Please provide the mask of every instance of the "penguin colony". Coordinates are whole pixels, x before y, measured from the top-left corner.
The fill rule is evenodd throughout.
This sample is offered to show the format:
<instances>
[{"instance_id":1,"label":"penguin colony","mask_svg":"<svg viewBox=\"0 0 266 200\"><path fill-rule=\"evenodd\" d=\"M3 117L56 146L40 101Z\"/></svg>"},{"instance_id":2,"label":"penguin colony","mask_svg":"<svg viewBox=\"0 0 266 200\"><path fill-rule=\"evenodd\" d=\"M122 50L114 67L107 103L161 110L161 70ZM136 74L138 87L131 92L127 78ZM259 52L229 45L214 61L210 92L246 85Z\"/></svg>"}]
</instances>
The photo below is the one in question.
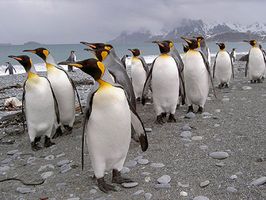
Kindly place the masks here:
<instances>
[{"instance_id":1,"label":"penguin colony","mask_svg":"<svg viewBox=\"0 0 266 200\"><path fill-rule=\"evenodd\" d=\"M155 122L162 125L166 122L176 122L175 113L179 105L187 104L189 112L194 112L194 107L198 106L197 113L202 113L211 87L215 96L213 77L217 80L220 89L229 87L231 75L234 79L234 71L233 64L235 60L235 49L230 53L226 50L225 43L217 43L220 49L216 55L213 67L213 72L211 76L209 49L203 37L196 37L192 39L182 38L188 45L183 45L184 53L182 58L172 42L168 40L152 42L158 45L160 54L149 67L143 58L139 49L129 49L133 55L131 62L131 80L126 71L126 59L130 55L126 55L120 60L111 44L80 42L92 49L84 49L94 54L96 57L80 61L67 60L57 64L49 51L43 47L32 50L23 50L38 55L45 62L47 70L47 77L38 76L30 57L26 55L8 56L19 62L25 69L28 75L23 87L23 106L22 110L26 118L27 128L32 150L36 151L41 149L40 140L44 135L44 148L56 144L50 139L67 134L71 134L75 118L75 92L80 103L76 88L71 78L59 65L66 65L78 68L95 79L95 83L88 95L86 109L84 115L84 121L82 139L82 170L84 161L83 153L86 142L91 162L99 189L104 192L116 191L115 186L105 182L104 176L106 171L112 170L112 182L119 184L133 181L128 178L122 177L121 173L129 148L131 137L135 137L140 144L142 151L146 151L148 147L148 140L144 125L136 111L136 102L142 102L143 106L148 99L148 95L151 94L156 116ZM261 48L256 46L256 40L247 41L252 47L249 52L245 70L245 74L252 83L261 83L265 77L265 55ZM82 113L82 108L81 103L80 108Z\"/></svg>"}]
</instances>

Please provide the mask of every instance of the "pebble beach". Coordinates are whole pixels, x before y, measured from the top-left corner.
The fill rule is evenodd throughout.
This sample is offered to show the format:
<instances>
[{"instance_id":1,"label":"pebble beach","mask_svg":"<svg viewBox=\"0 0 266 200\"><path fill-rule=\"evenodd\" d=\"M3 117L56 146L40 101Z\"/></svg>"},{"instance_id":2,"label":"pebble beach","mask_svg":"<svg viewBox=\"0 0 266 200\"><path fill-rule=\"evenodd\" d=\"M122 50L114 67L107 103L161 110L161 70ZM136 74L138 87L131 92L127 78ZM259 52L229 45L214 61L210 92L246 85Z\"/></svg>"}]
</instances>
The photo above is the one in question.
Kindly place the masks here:
<instances>
[{"instance_id":1,"label":"pebble beach","mask_svg":"<svg viewBox=\"0 0 266 200\"><path fill-rule=\"evenodd\" d=\"M202 114L187 113L187 105L181 106L177 109L175 116L177 119L177 123L166 123L162 125L155 124L155 113L151 102L145 105L137 104L137 110L148 132L149 147L146 152L142 152L139 144L132 140L122 172L124 176L132 179L135 183L117 185L117 192L110 192L106 194L100 191L93 176L93 172L86 147L85 156L85 166L83 172L81 168L81 142L83 116L80 111L76 111L76 119L72 134L53 139L56 145L33 152L31 148L27 132L23 133L23 127L21 121L21 111L5 111L3 105L6 98L14 96L21 100L23 83L26 79L26 74L22 74L0 77L0 180L0 200L34 200L39 199L46 200L118 200L122 199L145 200L228 200L266 200L266 85L266 81L262 83L251 84L244 76L244 70L245 62L235 61L235 78L231 80L230 88L220 89L216 88L216 99L211 90ZM75 82L81 98L82 105L86 106L87 95L93 82L86 73L77 70L69 73ZM20 179L27 183L42 183L34 186L26 185L17 180L1 181L8 178L15 178ZM107 172L105 179L107 183L111 183L111 172ZM46 75L43 71L40 75Z\"/></svg>"}]
</instances>

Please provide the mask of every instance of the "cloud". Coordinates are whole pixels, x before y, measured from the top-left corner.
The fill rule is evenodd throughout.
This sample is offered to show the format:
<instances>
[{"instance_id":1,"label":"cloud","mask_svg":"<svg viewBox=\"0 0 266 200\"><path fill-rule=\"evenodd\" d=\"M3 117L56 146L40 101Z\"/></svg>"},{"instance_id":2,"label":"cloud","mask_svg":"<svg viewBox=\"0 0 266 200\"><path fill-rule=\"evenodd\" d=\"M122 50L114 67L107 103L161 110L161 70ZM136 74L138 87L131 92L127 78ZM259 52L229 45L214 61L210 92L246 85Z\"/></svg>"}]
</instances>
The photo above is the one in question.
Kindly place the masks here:
<instances>
[{"instance_id":1,"label":"cloud","mask_svg":"<svg viewBox=\"0 0 266 200\"><path fill-rule=\"evenodd\" d=\"M170 29L178 24L179 21L184 18L197 19L203 19L204 21L211 22L217 21L222 22L226 21L243 23L264 22L266 16L264 9L266 6L266 1L260 0L255 0L251 1L247 0L225 0L221 1L209 0L162 0L158 1L150 0L133 1L127 0L117 0L113 1L107 0L101 0L101 3L97 0L92 0L88 1L84 0L37 0L0 0L1 5L0 12L1 23L0 26L0 43L8 42L15 43L22 43L32 40L44 43L77 43L82 40L93 41L106 41L112 39L122 31L150 30L154 33L158 33L163 29Z\"/></svg>"}]
</instances>

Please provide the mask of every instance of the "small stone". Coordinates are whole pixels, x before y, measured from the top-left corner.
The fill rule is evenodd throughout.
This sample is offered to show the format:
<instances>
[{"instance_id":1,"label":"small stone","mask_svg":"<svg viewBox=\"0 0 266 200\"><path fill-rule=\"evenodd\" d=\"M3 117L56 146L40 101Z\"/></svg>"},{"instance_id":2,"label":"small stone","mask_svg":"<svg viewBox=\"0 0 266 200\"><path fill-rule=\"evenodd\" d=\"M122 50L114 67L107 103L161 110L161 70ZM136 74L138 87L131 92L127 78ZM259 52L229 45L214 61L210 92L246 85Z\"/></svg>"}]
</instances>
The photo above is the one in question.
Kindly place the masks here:
<instances>
[{"instance_id":1,"label":"small stone","mask_svg":"<svg viewBox=\"0 0 266 200\"><path fill-rule=\"evenodd\" d=\"M136 182L133 182L129 183L124 183L120 184L123 186L121 187L128 188L132 188L138 186L138 183Z\"/></svg>"},{"instance_id":2,"label":"small stone","mask_svg":"<svg viewBox=\"0 0 266 200\"><path fill-rule=\"evenodd\" d=\"M189 186L188 182L187 184L183 184L180 182L178 182L178 186L185 188L189 187Z\"/></svg>"},{"instance_id":3,"label":"small stone","mask_svg":"<svg viewBox=\"0 0 266 200\"><path fill-rule=\"evenodd\" d=\"M146 159L139 159L137 162L142 165L145 165L149 163L150 162Z\"/></svg>"},{"instance_id":4,"label":"small stone","mask_svg":"<svg viewBox=\"0 0 266 200\"><path fill-rule=\"evenodd\" d=\"M220 113L222 111L220 109L216 109L215 112Z\"/></svg>"},{"instance_id":5,"label":"small stone","mask_svg":"<svg viewBox=\"0 0 266 200\"><path fill-rule=\"evenodd\" d=\"M11 160L12 162L12 158L7 158L1 161L2 164L8 164Z\"/></svg>"},{"instance_id":6,"label":"small stone","mask_svg":"<svg viewBox=\"0 0 266 200\"><path fill-rule=\"evenodd\" d=\"M227 191L233 193L237 192L237 189L233 187L227 187Z\"/></svg>"},{"instance_id":7,"label":"small stone","mask_svg":"<svg viewBox=\"0 0 266 200\"><path fill-rule=\"evenodd\" d=\"M223 102L227 102L231 99L227 98L223 98L222 100Z\"/></svg>"},{"instance_id":8,"label":"small stone","mask_svg":"<svg viewBox=\"0 0 266 200\"><path fill-rule=\"evenodd\" d=\"M150 182L151 181L151 177L147 176L149 177L145 177L144 181L145 179L145 182Z\"/></svg>"},{"instance_id":9,"label":"small stone","mask_svg":"<svg viewBox=\"0 0 266 200\"><path fill-rule=\"evenodd\" d=\"M230 179L233 180L237 179L237 175L234 175L230 176Z\"/></svg>"},{"instance_id":10,"label":"small stone","mask_svg":"<svg viewBox=\"0 0 266 200\"><path fill-rule=\"evenodd\" d=\"M61 154L56 155L56 159L57 158L65 156L65 153L61 153Z\"/></svg>"},{"instance_id":11,"label":"small stone","mask_svg":"<svg viewBox=\"0 0 266 200\"><path fill-rule=\"evenodd\" d=\"M183 138L190 138L192 135L193 134L189 131L185 131L181 132L180 136Z\"/></svg>"},{"instance_id":12,"label":"small stone","mask_svg":"<svg viewBox=\"0 0 266 200\"><path fill-rule=\"evenodd\" d=\"M52 164L48 164L48 165L41 166L38 170L38 172L44 171L46 168L54 169L55 168Z\"/></svg>"},{"instance_id":13,"label":"small stone","mask_svg":"<svg viewBox=\"0 0 266 200\"><path fill-rule=\"evenodd\" d=\"M171 181L171 177L168 175L165 175L161 176L161 177L157 179L158 183L162 184L166 184L170 182Z\"/></svg>"},{"instance_id":14,"label":"small stone","mask_svg":"<svg viewBox=\"0 0 266 200\"><path fill-rule=\"evenodd\" d=\"M9 151L8 150L7 155L13 155L17 153L19 151L17 150L11 150L13 151Z\"/></svg>"},{"instance_id":15,"label":"small stone","mask_svg":"<svg viewBox=\"0 0 266 200\"><path fill-rule=\"evenodd\" d=\"M71 166L72 163L68 164L66 164L60 167L60 173L65 173L71 170L73 168L71 167L72 165Z\"/></svg>"},{"instance_id":16,"label":"small stone","mask_svg":"<svg viewBox=\"0 0 266 200\"><path fill-rule=\"evenodd\" d=\"M27 164L34 164L34 161L36 161L36 157L29 157L27 160Z\"/></svg>"},{"instance_id":17,"label":"small stone","mask_svg":"<svg viewBox=\"0 0 266 200\"><path fill-rule=\"evenodd\" d=\"M66 200L80 200L80 198L79 197L75 197L73 198L69 198Z\"/></svg>"},{"instance_id":18,"label":"small stone","mask_svg":"<svg viewBox=\"0 0 266 200\"><path fill-rule=\"evenodd\" d=\"M35 193L35 189L29 188L28 188L19 187L15 190L23 194L30 193Z\"/></svg>"},{"instance_id":19,"label":"small stone","mask_svg":"<svg viewBox=\"0 0 266 200\"><path fill-rule=\"evenodd\" d=\"M199 148L202 150L207 150L208 148L209 147L205 145L201 145Z\"/></svg>"},{"instance_id":20,"label":"small stone","mask_svg":"<svg viewBox=\"0 0 266 200\"><path fill-rule=\"evenodd\" d=\"M210 157L214 158L215 159L219 159L219 160L227 158L229 155L227 152L212 152L211 154L210 152Z\"/></svg>"},{"instance_id":21,"label":"small stone","mask_svg":"<svg viewBox=\"0 0 266 200\"><path fill-rule=\"evenodd\" d=\"M92 189L88 192L91 194L93 194L97 193L97 190L96 189Z\"/></svg>"},{"instance_id":22,"label":"small stone","mask_svg":"<svg viewBox=\"0 0 266 200\"><path fill-rule=\"evenodd\" d=\"M137 165L137 161L133 160L127 162L123 165L126 167L133 167Z\"/></svg>"},{"instance_id":23,"label":"small stone","mask_svg":"<svg viewBox=\"0 0 266 200\"><path fill-rule=\"evenodd\" d=\"M152 173L148 172L142 172L141 174L145 176L148 176Z\"/></svg>"},{"instance_id":24,"label":"small stone","mask_svg":"<svg viewBox=\"0 0 266 200\"><path fill-rule=\"evenodd\" d=\"M192 128L188 125L187 124L183 126L181 130L186 131L190 131Z\"/></svg>"},{"instance_id":25,"label":"small stone","mask_svg":"<svg viewBox=\"0 0 266 200\"><path fill-rule=\"evenodd\" d=\"M50 171L44 173L42 173L41 176L43 179L46 179L54 174L54 172Z\"/></svg>"},{"instance_id":26,"label":"small stone","mask_svg":"<svg viewBox=\"0 0 266 200\"><path fill-rule=\"evenodd\" d=\"M219 119L219 117L217 116L212 116L212 119Z\"/></svg>"},{"instance_id":27,"label":"small stone","mask_svg":"<svg viewBox=\"0 0 266 200\"><path fill-rule=\"evenodd\" d=\"M0 166L0 173L6 172L6 171L10 170L10 167L8 166Z\"/></svg>"},{"instance_id":28,"label":"small stone","mask_svg":"<svg viewBox=\"0 0 266 200\"><path fill-rule=\"evenodd\" d=\"M134 158L135 161L139 161L138 160L143 158L143 156L137 156L138 157Z\"/></svg>"},{"instance_id":29,"label":"small stone","mask_svg":"<svg viewBox=\"0 0 266 200\"><path fill-rule=\"evenodd\" d=\"M144 198L145 196L145 200L150 200L152 198L152 194L150 193L145 193Z\"/></svg>"},{"instance_id":30,"label":"small stone","mask_svg":"<svg viewBox=\"0 0 266 200\"><path fill-rule=\"evenodd\" d=\"M67 185L66 183L58 183L57 182L56 187L63 187Z\"/></svg>"},{"instance_id":31,"label":"small stone","mask_svg":"<svg viewBox=\"0 0 266 200\"><path fill-rule=\"evenodd\" d=\"M214 124L214 126L215 128L220 127L220 124Z\"/></svg>"},{"instance_id":32,"label":"small stone","mask_svg":"<svg viewBox=\"0 0 266 200\"><path fill-rule=\"evenodd\" d=\"M210 199L204 196L196 196L198 197L194 197L193 200L208 200Z\"/></svg>"},{"instance_id":33,"label":"small stone","mask_svg":"<svg viewBox=\"0 0 266 200\"><path fill-rule=\"evenodd\" d=\"M210 116L213 115L208 112L204 112L200 115L205 116Z\"/></svg>"},{"instance_id":34,"label":"small stone","mask_svg":"<svg viewBox=\"0 0 266 200\"><path fill-rule=\"evenodd\" d=\"M152 132L152 128L145 128L145 131L148 132Z\"/></svg>"},{"instance_id":35,"label":"small stone","mask_svg":"<svg viewBox=\"0 0 266 200\"><path fill-rule=\"evenodd\" d=\"M192 112L190 112L186 114L185 117L185 118L192 119L190 118L195 118L197 116Z\"/></svg>"},{"instance_id":36,"label":"small stone","mask_svg":"<svg viewBox=\"0 0 266 200\"><path fill-rule=\"evenodd\" d=\"M137 196L135 195L139 195L145 192L144 191L144 190L139 190L136 192L132 194L134 195Z\"/></svg>"},{"instance_id":37,"label":"small stone","mask_svg":"<svg viewBox=\"0 0 266 200\"><path fill-rule=\"evenodd\" d=\"M171 185L169 184L158 184L154 185L154 188L157 189L170 189L171 187Z\"/></svg>"},{"instance_id":38,"label":"small stone","mask_svg":"<svg viewBox=\"0 0 266 200\"><path fill-rule=\"evenodd\" d=\"M218 162L220 163L215 163L216 166L221 167L225 166L225 163L223 162Z\"/></svg>"},{"instance_id":39,"label":"small stone","mask_svg":"<svg viewBox=\"0 0 266 200\"><path fill-rule=\"evenodd\" d=\"M151 167L157 168L161 168L165 166L163 163L151 163Z\"/></svg>"},{"instance_id":40,"label":"small stone","mask_svg":"<svg viewBox=\"0 0 266 200\"><path fill-rule=\"evenodd\" d=\"M249 90L253 88L249 86L248 86L243 86L242 89L245 90Z\"/></svg>"},{"instance_id":41,"label":"small stone","mask_svg":"<svg viewBox=\"0 0 266 200\"><path fill-rule=\"evenodd\" d=\"M66 164L70 163L70 161L68 160L62 160L58 162L57 161L57 166L60 167Z\"/></svg>"},{"instance_id":42,"label":"small stone","mask_svg":"<svg viewBox=\"0 0 266 200\"><path fill-rule=\"evenodd\" d=\"M262 184L266 183L266 177L261 177L251 182L250 185L256 185L254 186L264 185Z\"/></svg>"},{"instance_id":43,"label":"small stone","mask_svg":"<svg viewBox=\"0 0 266 200\"><path fill-rule=\"evenodd\" d=\"M187 197L188 195L188 193L184 191L181 191L180 194L180 196Z\"/></svg>"},{"instance_id":44,"label":"small stone","mask_svg":"<svg viewBox=\"0 0 266 200\"><path fill-rule=\"evenodd\" d=\"M207 186L211 183L209 182L211 181L208 180L204 181L200 183L200 187L202 187L202 188Z\"/></svg>"},{"instance_id":45,"label":"small stone","mask_svg":"<svg viewBox=\"0 0 266 200\"><path fill-rule=\"evenodd\" d=\"M44 158L46 160L54 160L55 156L53 155L49 155Z\"/></svg>"},{"instance_id":46,"label":"small stone","mask_svg":"<svg viewBox=\"0 0 266 200\"><path fill-rule=\"evenodd\" d=\"M191 139L194 141L198 141L202 140L202 136L193 136Z\"/></svg>"},{"instance_id":47,"label":"small stone","mask_svg":"<svg viewBox=\"0 0 266 200\"><path fill-rule=\"evenodd\" d=\"M123 167L121 171L122 174L129 173L130 171L131 170L127 167Z\"/></svg>"}]
</instances>

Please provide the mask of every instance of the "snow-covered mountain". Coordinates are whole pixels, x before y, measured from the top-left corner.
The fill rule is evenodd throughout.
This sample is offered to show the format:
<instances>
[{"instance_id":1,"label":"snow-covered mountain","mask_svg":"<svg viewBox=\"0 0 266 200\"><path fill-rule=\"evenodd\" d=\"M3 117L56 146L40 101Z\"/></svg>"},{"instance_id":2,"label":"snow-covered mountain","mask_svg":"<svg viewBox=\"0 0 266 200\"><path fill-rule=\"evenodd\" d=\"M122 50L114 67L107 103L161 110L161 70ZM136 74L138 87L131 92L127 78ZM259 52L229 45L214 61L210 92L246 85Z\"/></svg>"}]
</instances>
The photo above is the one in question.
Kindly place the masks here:
<instances>
[{"instance_id":1,"label":"snow-covered mountain","mask_svg":"<svg viewBox=\"0 0 266 200\"><path fill-rule=\"evenodd\" d=\"M222 41L241 41L244 39L254 39L262 41L266 41L266 23L258 23L258 22L248 25L233 23L226 22L220 23L216 22L212 23L206 23L201 20L183 19L176 27L171 30L165 31L164 30L164 34L158 35L153 35L150 31L129 33L125 32L121 33L120 35L110 42L117 43L123 43L142 42L154 40L159 39L169 39L175 41L179 41L181 36L189 37L201 35L205 37L209 40Z\"/></svg>"}]
</instances>

